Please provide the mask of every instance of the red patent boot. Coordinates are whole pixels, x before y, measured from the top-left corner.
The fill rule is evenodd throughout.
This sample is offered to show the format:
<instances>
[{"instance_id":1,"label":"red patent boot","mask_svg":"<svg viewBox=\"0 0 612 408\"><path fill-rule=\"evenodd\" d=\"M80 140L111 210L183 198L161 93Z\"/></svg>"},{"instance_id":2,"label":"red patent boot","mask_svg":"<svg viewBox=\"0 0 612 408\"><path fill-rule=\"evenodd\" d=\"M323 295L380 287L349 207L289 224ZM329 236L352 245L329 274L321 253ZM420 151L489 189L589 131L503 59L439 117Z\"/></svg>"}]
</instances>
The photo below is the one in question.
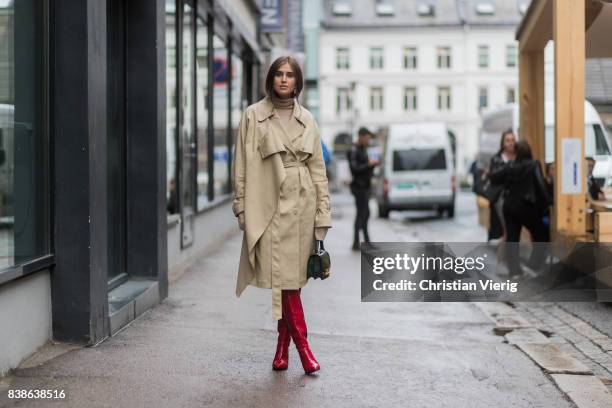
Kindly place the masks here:
<instances>
[{"instance_id":1,"label":"red patent boot","mask_svg":"<svg viewBox=\"0 0 612 408\"><path fill-rule=\"evenodd\" d=\"M272 365L274 370L286 370L288 367L288 354L291 338L286 322L284 318L278 320L278 341L276 353Z\"/></svg>"},{"instance_id":2,"label":"red patent boot","mask_svg":"<svg viewBox=\"0 0 612 408\"><path fill-rule=\"evenodd\" d=\"M283 316L287 323L290 335L294 342L298 352L305 372L309 374L319 370L320 366L314 357L309 347L307 340L307 329L304 317L302 305L300 297L300 290L282 290L282 304Z\"/></svg>"}]
</instances>

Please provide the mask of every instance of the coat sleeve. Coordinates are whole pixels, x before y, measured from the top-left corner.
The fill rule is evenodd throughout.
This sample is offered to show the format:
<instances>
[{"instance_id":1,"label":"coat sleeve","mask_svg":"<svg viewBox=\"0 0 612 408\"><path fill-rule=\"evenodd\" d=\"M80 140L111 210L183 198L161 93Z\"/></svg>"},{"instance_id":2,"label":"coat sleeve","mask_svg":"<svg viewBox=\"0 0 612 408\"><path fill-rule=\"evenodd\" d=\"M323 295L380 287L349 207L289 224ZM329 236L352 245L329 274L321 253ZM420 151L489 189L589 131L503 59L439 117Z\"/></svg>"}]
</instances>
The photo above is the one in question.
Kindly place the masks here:
<instances>
[{"instance_id":1,"label":"coat sleeve","mask_svg":"<svg viewBox=\"0 0 612 408\"><path fill-rule=\"evenodd\" d=\"M312 121L316 131L315 133L316 137L315 145L313 155L307 160L307 164L311 179L315 187L317 196L317 207L314 227L331 227L330 202L330 198L328 186L328 181L326 173L326 169L323 157L320 134L316 122Z\"/></svg>"},{"instance_id":2,"label":"coat sleeve","mask_svg":"<svg viewBox=\"0 0 612 408\"><path fill-rule=\"evenodd\" d=\"M357 175L368 174L369 168L370 170L370 165L366 162L359 162L357 155L358 155L357 151L353 148L352 148L347 152L347 156L349 165L352 175Z\"/></svg>"},{"instance_id":3,"label":"coat sleeve","mask_svg":"<svg viewBox=\"0 0 612 408\"><path fill-rule=\"evenodd\" d=\"M247 112L244 112L240 122L236 139L235 156L232 165L232 172L233 188L234 192L232 209L235 216L238 217L244 210L244 202L246 159L245 142L248 126Z\"/></svg>"}]
</instances>

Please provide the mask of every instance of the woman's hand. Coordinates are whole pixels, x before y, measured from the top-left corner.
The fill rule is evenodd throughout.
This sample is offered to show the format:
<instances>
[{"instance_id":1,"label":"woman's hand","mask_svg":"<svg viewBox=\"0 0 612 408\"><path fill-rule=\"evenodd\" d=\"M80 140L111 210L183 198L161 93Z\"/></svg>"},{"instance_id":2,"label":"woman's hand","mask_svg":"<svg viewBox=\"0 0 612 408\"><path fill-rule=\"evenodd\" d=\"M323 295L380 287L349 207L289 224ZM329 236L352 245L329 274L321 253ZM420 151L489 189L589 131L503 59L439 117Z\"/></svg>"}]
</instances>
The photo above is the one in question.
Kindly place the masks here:
<instances>
[{"instance_id":1,"label":"woman's hand","mask_svg":"<svg viewBox=\"0 0 612 408\"><path fill-rule=\"evenodd\" d=\"M245 221L244 212L241 212L238 216L238 222L240 230L244 231L245 229Z\"/></svg>"}]
</instances>

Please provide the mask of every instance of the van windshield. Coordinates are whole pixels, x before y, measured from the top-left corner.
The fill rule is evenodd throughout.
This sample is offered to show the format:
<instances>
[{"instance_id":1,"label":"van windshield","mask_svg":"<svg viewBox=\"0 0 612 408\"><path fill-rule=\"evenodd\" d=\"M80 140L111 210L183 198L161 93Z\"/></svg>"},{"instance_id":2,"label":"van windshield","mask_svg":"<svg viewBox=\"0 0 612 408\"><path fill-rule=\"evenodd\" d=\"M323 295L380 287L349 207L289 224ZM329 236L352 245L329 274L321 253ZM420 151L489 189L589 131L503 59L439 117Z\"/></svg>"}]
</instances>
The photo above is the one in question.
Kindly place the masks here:
<instances>
[{"instance_id":1,"label":"van windshield","mask_svg":"<svg viewBox=\"0 0 612 408\"><path fill-rule=\"evenodd\" d=\"M393 150L393 171L405 171L428 170L435 170L446 169L446 159L444 149L414 149L401 150Z\"/></svg>"},{"instance_id":2,"label":"van windshield","mask_svg":"<svg viewBox=\"0 0 612 408\"><path fill-rule=\"evenodd\" d=\"M593 155L610 155L610 151L607 143L602 129L599 124L596 124L592 126L586 126L585 131L586 131L585 138L585 152L586 156Z\"/></svg>"}]
</instances>

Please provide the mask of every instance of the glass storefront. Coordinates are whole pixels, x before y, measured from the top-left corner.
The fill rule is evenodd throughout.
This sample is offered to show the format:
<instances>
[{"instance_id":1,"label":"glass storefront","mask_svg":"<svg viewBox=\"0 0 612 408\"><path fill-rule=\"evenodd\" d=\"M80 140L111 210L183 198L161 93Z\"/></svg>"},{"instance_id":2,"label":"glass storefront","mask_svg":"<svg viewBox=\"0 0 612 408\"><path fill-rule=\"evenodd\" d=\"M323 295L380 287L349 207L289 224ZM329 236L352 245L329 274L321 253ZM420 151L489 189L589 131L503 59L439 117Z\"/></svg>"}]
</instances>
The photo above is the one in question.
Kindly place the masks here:
<instances>
[{"instance_id":1,"label":"glass storefront","mask_svg":"<svg viewBox=\"0 0 612 408\"><path fill-rule=\"evenodd\" d=\"M230 171L230 155L240 119L255 86L252 76L252 64L246 62L236 54L232 56L231 65L228 43L222 36L211 28L217 24L202 3L189 0L166 0L166 26L167 146L168 214L179 213L183 219L185 206L195 206L199 212L207 209L211 204L231 194ZM180 64L181 68L177 74L176 67Z\"/></svg>"},{"instance_id":2,"label":"glass storefront","mask_svg":"<svg viewBox=\"0 0 612 408\"><path fill-rule=\"evenodd\" d=\"M228 133L228 122L229 92L228 88L229 82L229 77L228 50L226 44L218 35L214 35L213 40L214 55L213 70L213 84L214 88L213 92L214 132L214 195L217 197L230 192L228 176L228 145L227 141Z\"/></svg>"},{"instance_id":3,"label":"glass storefront","mask_svg":"<svg viewBox=\"0 0 612 408\"><path fill-rule=\"evenodd\" d=\"M197 51L196 56L197 78L196 90L197 96L197 144L198 148L197 155L197 206L198 210L202 210L209 201L209 195L208 191L209 187L208 132L208 76L209 72L208 67L208 28L205 20L203 16L199 15L196 21L196 29L197 37L196 41Z\"/></svg>"},{"instance_id":4,"label":"glass storefront","mask_svg":"<svg viewBox=\"0 0 612 408\"><path fill-rule=\"evenodd\" d=\"M193 240L193 218L195 214L195 162L195 87L195 44L194 27L195 11L190 3L184 2L182 18L182 60L180 104L181 110L179 115L180 125L180 141L179 145L181 153L180 158L180 198L179 203L182 220L181 227L182 245L186 246L191 244Z\"/></svg>"},{"instance_id":5,"label":"glass storefront","mask_svg":"<svg viewBox=\"0 0 612 408\"><path fill-rule=\"evenodd\" d=\"M44 90L44 44L43 37L44 23L40 3L35 0L18 0L0 2L0 269L23 263L49 253L49 221L48 171L46 124L44 118L46 94Z\"/></svg>"},{"instance_id":6,"label":"glass storefront","mask_svg":"<svg viewBox=\"0 0 612 408\"><path fill-rule=\"evenodd\" d=\"M233 147L236 143L237 133L243 110L246 109L247 102L246 101L244 65L241 58L237 55L233 53L232 58L232 76L231 89L232 87L231 98L232 108L231 117L232 127L231 125L232 155L232 162L235 157L235 150Z\"/></svg>"},{"instance_id":7,"label":"glass storefront","mask_svg":"<svg viewBox=\"0 0 612 408\"><path fill-rule=\"evenodd\" d=\"M109 289L115 287L127 279L126 242L126 139L126 107L125 46L126 42L125 29L125 6L122 0L107 0L107 7L107 144L107 198L108 206L107 223L108 245L108 271Z\"/></svg>"},{"instance_id":8,"label":"glass storefront","mask_svg":"<svg viewBox=\"0 0 612 408\"><path fill-rule=\"evenodd\" d=\"M176 27L176 0L166 0L165 10L166 22L166 127L166 147L167 161L166 165L167 183L167 209L169 214L174 214L178 212L178 207L177 164L177 145L176 141L177 105L177 97L176 46L177 42Z\"/></svg>"}]
</instances>

